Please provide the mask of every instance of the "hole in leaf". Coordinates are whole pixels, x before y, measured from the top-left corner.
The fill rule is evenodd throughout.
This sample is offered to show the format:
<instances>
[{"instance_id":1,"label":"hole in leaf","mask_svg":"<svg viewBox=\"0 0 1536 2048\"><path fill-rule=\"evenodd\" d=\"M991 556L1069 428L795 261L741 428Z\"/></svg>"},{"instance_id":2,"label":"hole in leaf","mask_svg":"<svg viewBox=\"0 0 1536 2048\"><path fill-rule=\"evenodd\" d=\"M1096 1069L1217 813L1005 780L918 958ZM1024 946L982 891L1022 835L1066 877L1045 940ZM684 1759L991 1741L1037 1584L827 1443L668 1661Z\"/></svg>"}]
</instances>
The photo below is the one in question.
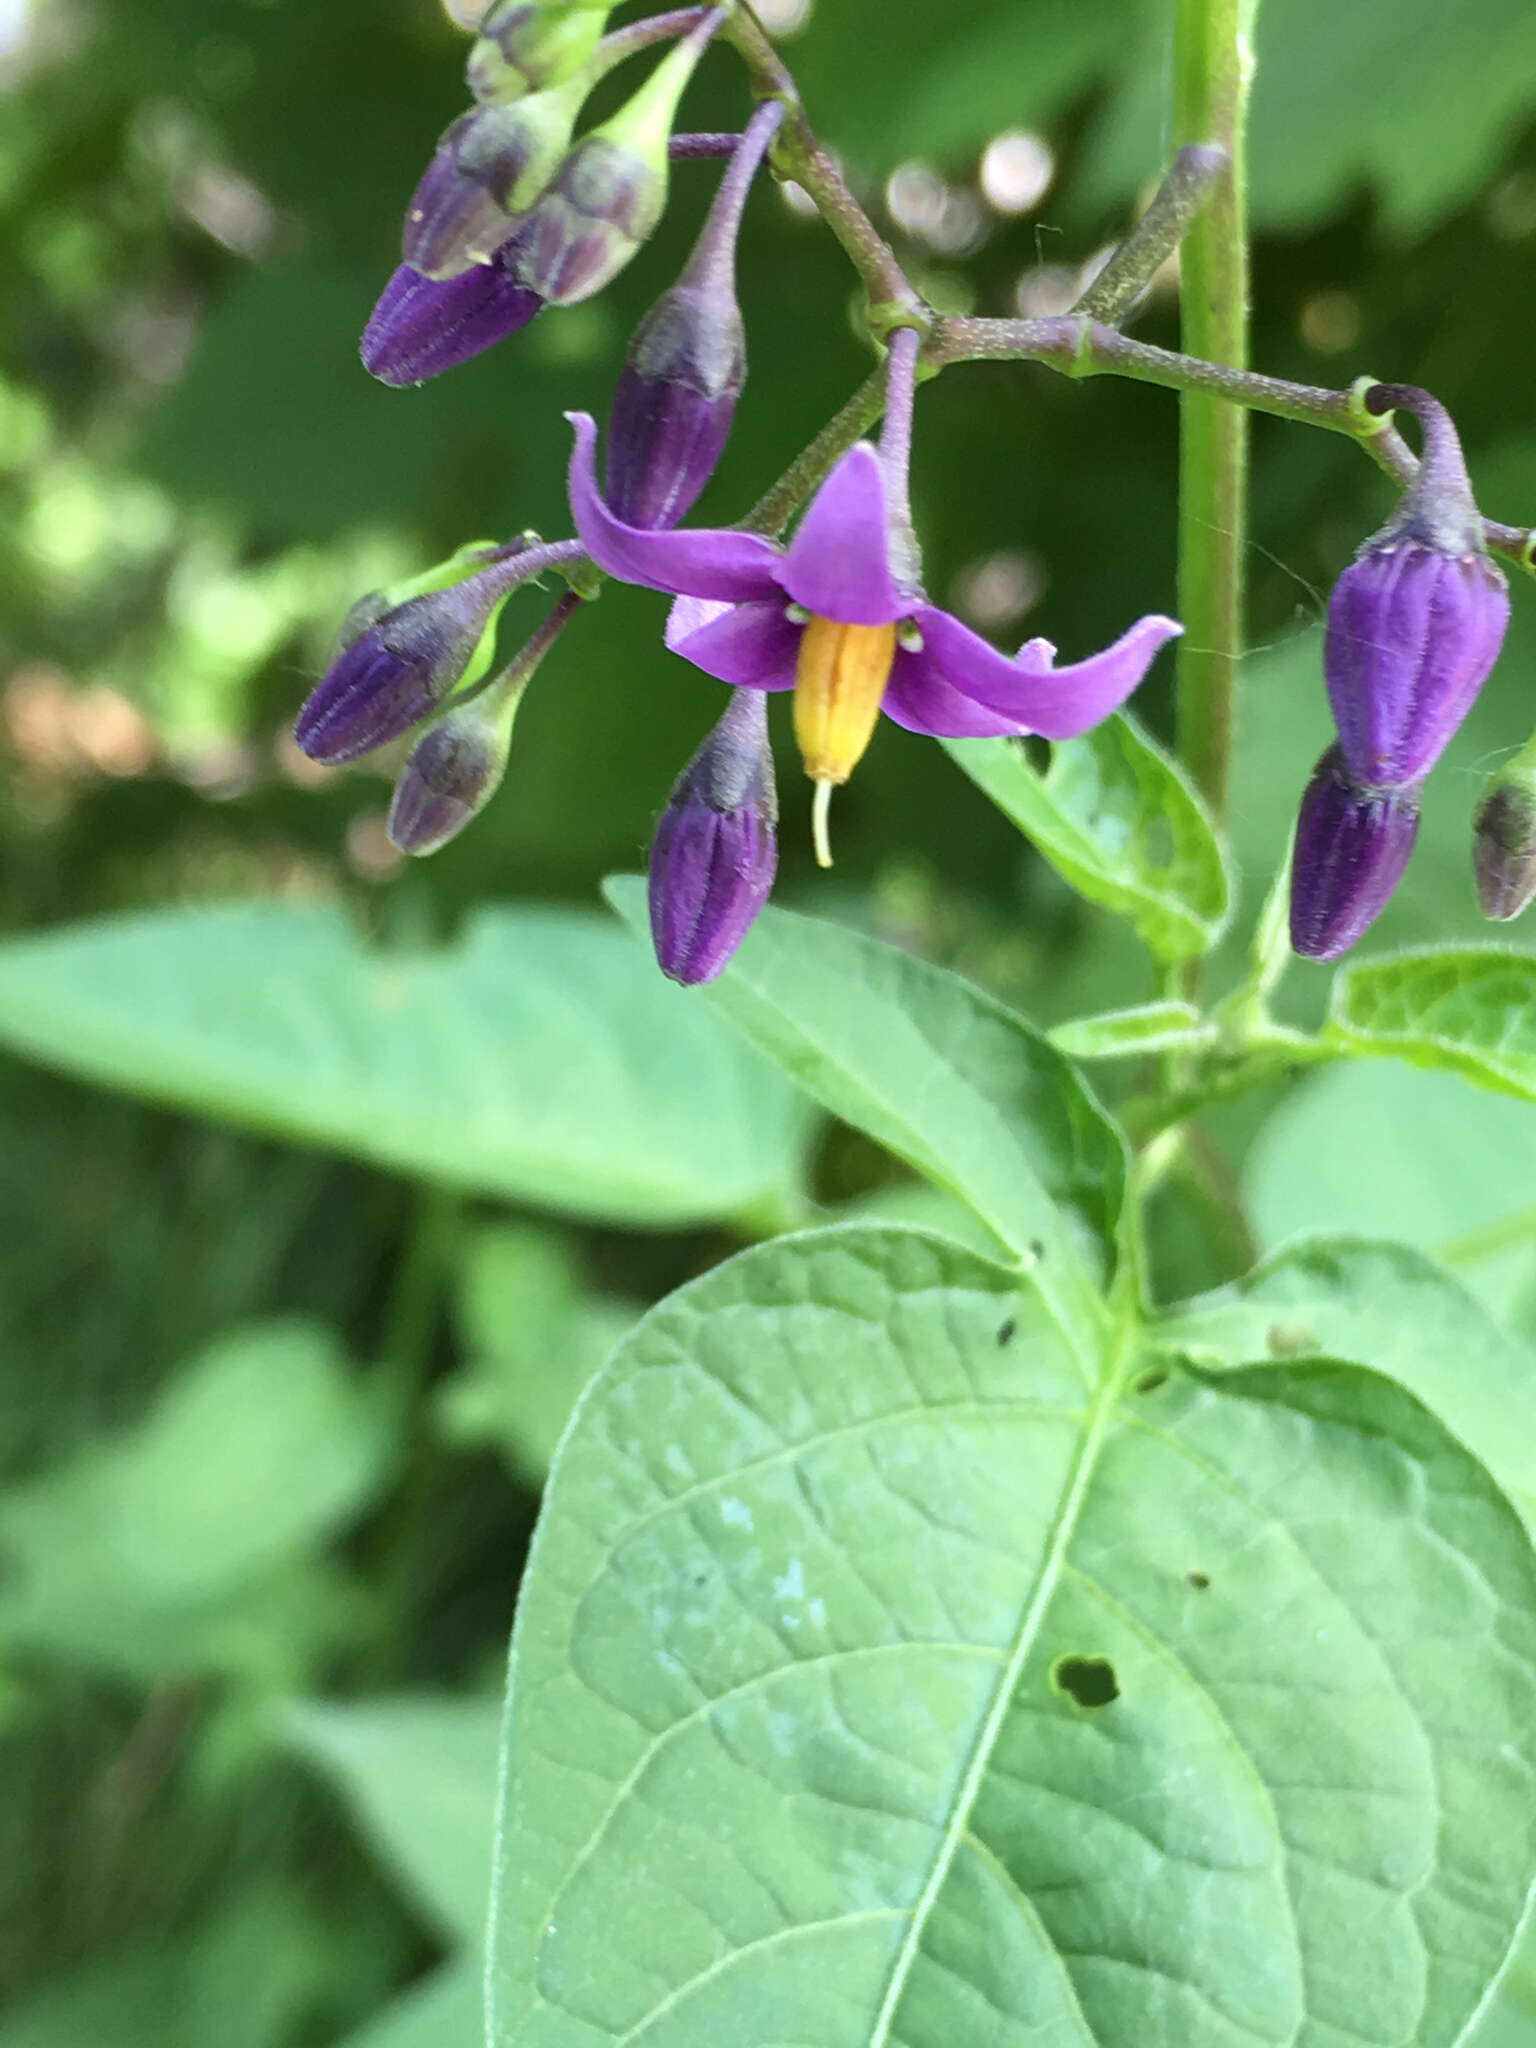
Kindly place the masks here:
<instances>
[{"instance_id":1,"label":"hole in leaf","mask_svg":"<svg viewBox=\"0 0 1536 2048\"><path fill-rule=\"evenodd\" d=\"M1208 1589L1211 1582L1208 1574L1199 1570L1191 1570L1186 1573L1186 1582L1192 1589L1202 1591Z\"/></svg>"},{"instance_id":2,"label":"hole in leaf","mask_svg":"<svg viewBox=\"0 0 1536 2048\"><path fill-rule=\"evenodd\" d=\"M1050 1676L1053 1686L1083 1708L1092 1709L1107 1706L1120 1696L1114 1668L1108 1658L1070 1655L1058 1659L1052 1667Z\"/></svg>"},{"instance_id":3,"label":"hole in leaf","mask_svg":"<svg viewBox=\"0 0 1536 2048\"><path fill-rule=\"evenodd\" d=\"M1149 1394L1156 1391L1166 1383L1169 1377L1168 1369L1159 1366L1148 1369L1139 1375L1132 1383L1132 1391L1139 1394Z\"/></svg>"},{"instance_id":4,"label":"hole in leaf","mask_svg":"<svg viewBox=\"0 0 1536 2048\"><path fill-rule=\"evenodd\" d=\"M1005 1348L1013 1339L1017 1331L1017 1322L1015 1317L1008 1317L997 1331L996 1341L999 1348Z\"/></svg>"}]
</instances>

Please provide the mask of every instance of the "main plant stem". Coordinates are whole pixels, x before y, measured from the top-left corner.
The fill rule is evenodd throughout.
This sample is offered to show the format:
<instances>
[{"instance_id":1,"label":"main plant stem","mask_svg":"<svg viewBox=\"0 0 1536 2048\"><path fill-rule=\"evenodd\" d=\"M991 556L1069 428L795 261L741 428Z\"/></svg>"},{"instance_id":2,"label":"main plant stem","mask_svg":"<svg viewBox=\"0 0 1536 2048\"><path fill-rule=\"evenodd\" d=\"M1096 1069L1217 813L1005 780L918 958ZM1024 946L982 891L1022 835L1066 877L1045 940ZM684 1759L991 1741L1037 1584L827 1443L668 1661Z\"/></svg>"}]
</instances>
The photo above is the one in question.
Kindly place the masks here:
<instances>
[{"instance_id":1,"label":"main plant stem","mask_svg":"<svg viewBox=\"0 0 1536 2048\"><path fill-rule=\"evenodd\" d=\"M1248 430L1245 408L1207 392L1185 392L1182 401L1177 607L1186 630L1179 649L1177 675L1177 739L1179 752L1218 820L1224 815L1228 788L1238 667L1242 651ZM1249 282L1245 185L1245 116L1253 66L1252 33L1258 0L1176 0L1174 43L1174 144L1215 143L1228 159L1182 245L1180 290L1183 352L1210 362L1246 370L1249 344Z\"/></svg>"}]
</instances>

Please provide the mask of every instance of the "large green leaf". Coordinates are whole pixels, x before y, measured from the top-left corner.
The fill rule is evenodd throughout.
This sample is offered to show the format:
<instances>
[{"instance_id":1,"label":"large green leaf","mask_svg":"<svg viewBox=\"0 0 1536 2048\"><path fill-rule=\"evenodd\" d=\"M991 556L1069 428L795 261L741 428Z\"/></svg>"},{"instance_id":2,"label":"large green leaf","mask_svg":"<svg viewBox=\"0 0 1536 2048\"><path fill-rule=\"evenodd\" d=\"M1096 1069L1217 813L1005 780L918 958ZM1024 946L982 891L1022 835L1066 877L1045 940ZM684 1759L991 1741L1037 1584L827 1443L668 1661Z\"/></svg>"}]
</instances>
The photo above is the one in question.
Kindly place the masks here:
<instances>
[{"instance_id":1,"label":"large green leaf","mask_svg":"<svg viewBox=\"0 0 1536 2048\"><path fill-rule=\"evenodd\" d=\"M1126 1164L1124 1143L1070 1063L1013 1011L960 978L899 950L832 925L771 909L763 913L725 975L708 990L716 1005L824 1104L966 1202L1001 1242L1039 1267L1041 1289L1080 1321L1088 1291L1078 1246L1100 1267L1108 1260L1124 1201ZM636 929L644 928L643 890L637 879L615 878L606 885L610 899Z\"/></svg>"},{"instance_id":2,"label":"large green leaf","mask_svg":"<svg viewBox=\"0 0 1536 2048\"><path fill-rule=\"evenodd\" d=\"M310 1564L295 1578L300 1556L356 1513L374 1494L394 1453L384 1410L351 1379L328 1332L303 1322L277 1322L232 1333L184 1368L140 1427L0 1495L0 1636L120 1668L145 1679L207 1666L262 1670L275 1682L294 1683L288 1655L327 1621L329 1583Z\"/></svg>"},{"instance_id":3,"label":"large green leaf","mask_svg":"<svg viewBox=\"0 0 1536 2048\"><path fill-rule=\"evenodd\" d=\"M484 1933L492 1835L498 1715L495 1701L473 1697L385 1699L355 1706L303 1701L290 1707L287 1730L294 1746L336 1786L383 1860L424 1913L446 1935L478 1949Z\"/></svg>"},{"instance_id":4,"label":"large green leaf","mask_svg":"<svg viewBox=\"0 0 1536 2048\"><path fill-rule=\"evenodd\" d=\"M1172 963L1205 953L1219 938L1230 910L1231 882L1219 840L1200 799L1179 764L1127 717L1119 714L1079 738L1055 744L1044 774L1034 769L1021 742L1005 739L944 741L949 754L1080 893L1127 918L1157 958Z\"/></svg>"},{"instance_id":5,"label":"large green leaf","mask_svg":"<svg viewBox=\"0 0 1536 2048\"><path fill-rule=\"evenodd\" d=\"M1391 1055L1421 1066L1448 1068L1497 1091L1536 1101L1536 956L1490 945L1486 948L1424 949L1341 969L1333 985L1327 1034L1355 1052Z\"/></svg>"},{"instance_id":6,"label":"large green leaf","mask_svg":"<svg viewBox=\"0 0 1536 2048\"><path fill-rule=\"evenodd\" d=\"M1318 1354L1367 1363L1397 1380L1424 1401L1492 1471L1530 1519L1536 1523L1536 1350L1501 1327L1464 1285L1422 1253L1404 1244L1345 1238L1318 1238L1290 1245L1262 1262L1238 1283L1172 1309L1157 1325L1159 1335L1204 1365L1236 1364Z\"/></svg>"},{"instance_id":7,"label":"large green leaf","mask_svg":"<svg viewBox=\"0 0 1536 2048\"><path fill-rule=\"evenodd\" d=\"M0 948L0 1042L53 1067L150 1097L329 1146L431 1178L626 1224L676 1224L726 1216L780 1192L796 1178L805 1131L802 1105L771 1069L665 979L602 916L538 909L482 912L451 950L413 955L372 952L336 909L244 904L170 911L16 940Z\"/></svg>"},{"instance_id":8,"label":"large green leaf","mask_svg":"<svg viewBox=\"0 0 1536 2048\"><path fill-rule=\"evenodd\" d=\"M1536 1869L1536 1569L1526 1534L1483 1470L1414 1399L1381 1377L1327 1361L1228 1372L1144 1372L1117 1398L1119 1354L1093 1385L1030 1278L914 1232L847 1229L782 1240L720 1267L653 1311L586 1396L557 1461L515 1628L491 1969L493 2047L796 2048L1206 2048L1361 2040L1450 2048L1506 1958Z\"/></svg>"}]
</instances>

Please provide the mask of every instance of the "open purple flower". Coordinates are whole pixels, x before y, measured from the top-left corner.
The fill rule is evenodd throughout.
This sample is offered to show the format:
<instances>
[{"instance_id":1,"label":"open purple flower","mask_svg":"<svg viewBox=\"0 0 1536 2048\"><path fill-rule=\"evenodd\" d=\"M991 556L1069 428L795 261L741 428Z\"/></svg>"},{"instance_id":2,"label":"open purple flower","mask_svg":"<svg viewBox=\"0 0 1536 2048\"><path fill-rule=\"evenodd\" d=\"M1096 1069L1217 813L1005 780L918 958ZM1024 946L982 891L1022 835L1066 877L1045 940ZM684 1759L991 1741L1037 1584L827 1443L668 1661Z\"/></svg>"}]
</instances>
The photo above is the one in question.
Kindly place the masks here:
<instances>
[{"instance_id":1,"label":"open purple flower","mask_svg":"<svg viewBox=\"0 0 1536 2048\"><path fill-rule=\"evenodd\" d=\"M577 435L570 476L571 502L580 539L595 562L611 576L677 596L667 629L667 645L706 672L736 687L795 691L795 730L815 793L817 859L827 866L826 812L832 788L846 781L871 740L880 710L910 730L943 737L1036 734L1055 739L1077 735L1105 719L1137 688L1159 646L1183 629L1170 617L1145 616L1103 654L1057 670L1050 642L1032 639L1015 657L1005 656L923 595L907 500L907 473L918 336L906 329L892 337L885 426L880 449L863 442L847 452L820 486L788 547L737 529L646 531L617 518L603 498L595 473L596 426L586 415L571 415Z\"/></svg>"}]
</instances>

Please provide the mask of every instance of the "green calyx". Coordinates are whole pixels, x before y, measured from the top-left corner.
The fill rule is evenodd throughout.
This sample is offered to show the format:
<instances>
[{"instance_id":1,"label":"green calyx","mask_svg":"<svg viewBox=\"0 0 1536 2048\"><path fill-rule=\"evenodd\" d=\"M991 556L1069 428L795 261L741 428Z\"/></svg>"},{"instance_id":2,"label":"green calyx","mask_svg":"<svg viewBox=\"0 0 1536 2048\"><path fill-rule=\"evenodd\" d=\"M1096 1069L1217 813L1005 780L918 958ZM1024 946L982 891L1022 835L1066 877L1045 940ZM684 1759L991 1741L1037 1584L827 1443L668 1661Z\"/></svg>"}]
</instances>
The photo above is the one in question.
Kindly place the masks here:
<instances>
[{"instance_id":1,"label":"green calyx","mask_svg":"<svg viewBox=\"0 0 1536 2048\"><path fill-rule=\"evenodd\" d=\"M529 0L504 0L486 15L468 60L466 76L471 93L483 104L505 103L586 74L607 22L606 8L586 8L552 11Z\"/></svg>"}]
</instances>

